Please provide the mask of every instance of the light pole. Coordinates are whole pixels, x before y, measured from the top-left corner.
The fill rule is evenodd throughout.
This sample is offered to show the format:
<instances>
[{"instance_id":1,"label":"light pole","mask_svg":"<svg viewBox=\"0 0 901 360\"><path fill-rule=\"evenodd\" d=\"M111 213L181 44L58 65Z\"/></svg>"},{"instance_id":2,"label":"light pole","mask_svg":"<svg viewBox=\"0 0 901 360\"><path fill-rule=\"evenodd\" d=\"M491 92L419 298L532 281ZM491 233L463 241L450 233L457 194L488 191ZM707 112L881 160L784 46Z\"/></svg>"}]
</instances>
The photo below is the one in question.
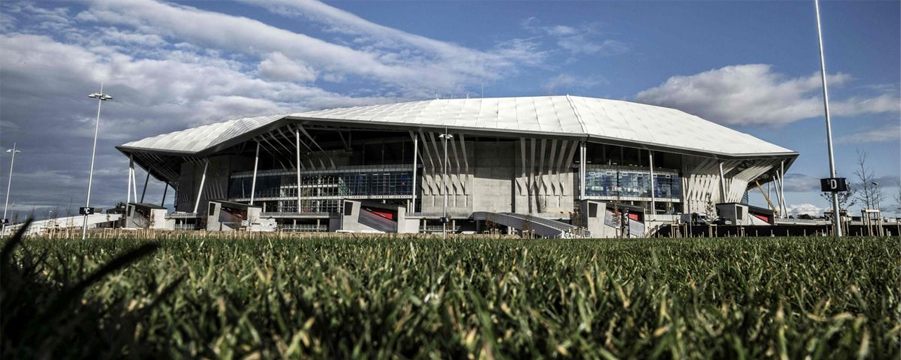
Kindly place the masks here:
<instances>
[{"instance_id":1,"label":"light pole","mask_svg":"<svg viewBox=\"0 0 901 360\"><path fill-rule=\"evenodd\" d=\"M7 220L7 213L10 193L11 187L11 180L12 178L15 155L21 151L16 149L16 143L14 143L12 148L6 150L7 153L11 153L11 157L10 168L8 176L8 184L6 192L5 202L2 220L4 224L0 224L0 233L2 233L5 228Z\"/></svg>"},{"instance_id":2,"label":"light pole","mask_svg":"<svg viewBox=\"0 0 901 360\"><path fill-rule=\"evenodd\" d=\"M823 95L826 125L826 129L830 177L835 179L836 173L833 148L831 122L828 97L828 93L823 43L819 4L819 0L814 0L815 4L818 38L821 72L821 77L823 88ZM837 192L832 192L833 214L833 224L836 237L842 237L841 215Z\"/></svg>"},{"instance_id":3,"label":"light pole","mask_svg":"<svg viewBox=\"0 0 901 360\"><path fill-rule=\"evenodd\" d=\"M112 96L103 93L103 85L101 81L100 92L90 94L89 98L95 98L98 100L97 117L96 115L95 129L93 141L92 154L90 166L88 187L84 214L82 240L86 239L86 233L88 222L88 218L90 211L90 201L92 186L93 171L94 167L97 141L100 119L102 101L112 100Z\"/></svg>"},{"instance_id":4,"label":"light pole","mask_svg":"<svg viewBox=\"0 0 901 360\"><path fill-rule=\"evenodd\" d=\"M447 209L448 207L448 198L447 175L448 159L447 144L448 140L453 138L453 135L448 134L445 128L445 133L439 135L439 138L443 139L443 150L444 154L443 171L444 202L443 207L443 216L442 220L443 224L443 238L446 239L447 235L447 223L449 222Z\"/></svg>"},{"instance_id":5,"label":"light pole","mask_svg":"<svg viewBox=\"0 0 901 360\"><path fill-rule=\"evenodd\" d=\"M880 206L881 194L879 188L879 184L876 182L871 182L871 183L874 187L874 196L873 201L876 210L880 210L881 212L881 204Z\"/></svg>"}]
</instances>

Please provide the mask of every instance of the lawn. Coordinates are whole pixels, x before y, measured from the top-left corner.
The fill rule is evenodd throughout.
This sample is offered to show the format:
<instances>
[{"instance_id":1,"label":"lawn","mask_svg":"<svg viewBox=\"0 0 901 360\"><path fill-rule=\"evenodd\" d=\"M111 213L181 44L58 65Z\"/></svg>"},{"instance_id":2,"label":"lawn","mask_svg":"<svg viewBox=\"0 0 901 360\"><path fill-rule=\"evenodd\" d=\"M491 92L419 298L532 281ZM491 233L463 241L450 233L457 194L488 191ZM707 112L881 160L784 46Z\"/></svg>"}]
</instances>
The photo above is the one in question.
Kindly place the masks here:
<instances>
[{"instance_id":1,"label":"lawn","mask_svg":"<svg viewBox=\"0 0 901 360\"><path fill-rule=\"evenodd\" d=\"M3 357L93 357L102 353L118 356L159 357L471 358L589 357L605 358L899 358L901 305L901 247L897 238L763 238L603 240L568 240L340 238L289 239L263 235L254 239L181 235L156 239L103 239L77 240L28 238L4 265L2 303ZM138 247L132 263L127 259L103 268L119 255Z\"/></svg>"}]
</instances>

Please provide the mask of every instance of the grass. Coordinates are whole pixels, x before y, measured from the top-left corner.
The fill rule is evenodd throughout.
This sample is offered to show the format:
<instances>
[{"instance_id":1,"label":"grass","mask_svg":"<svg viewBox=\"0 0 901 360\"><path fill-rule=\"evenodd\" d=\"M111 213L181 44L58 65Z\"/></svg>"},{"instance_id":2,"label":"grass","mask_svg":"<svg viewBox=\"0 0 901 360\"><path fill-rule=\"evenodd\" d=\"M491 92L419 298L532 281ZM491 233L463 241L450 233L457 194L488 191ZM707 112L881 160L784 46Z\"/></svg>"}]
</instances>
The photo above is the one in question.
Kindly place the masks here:
<instances>
[{"instance_id":1,"label":"grass","mask_svg":"<svg viewBox=\"0 0 901 360\"><path fill-rule=\"evenodd\" d=\"M619 358L898 358L901 347L901 273L901 250L897 238L810 238L583 240L422 239L356 238L284 239L261 237L257 239L198 238L184 235L155 240L123 239L64 240L28 239L4 273L32 273L28 278L41 284L31 297L51 299L67 290L81 305L64 309L62 327L33 323L25 326L50 339L10 337L11 295L24 290L3 285L3 356L89 357L100 352L116 356L158 357L475 358L572 357ZM107 271L82 293L71 294L73 287L125 253L149 244L160 249L128 266ZM46 310L52 301L36 300L28 306ZM96 341L77 341L89 332Z\"/></svg>"}]
</instances>

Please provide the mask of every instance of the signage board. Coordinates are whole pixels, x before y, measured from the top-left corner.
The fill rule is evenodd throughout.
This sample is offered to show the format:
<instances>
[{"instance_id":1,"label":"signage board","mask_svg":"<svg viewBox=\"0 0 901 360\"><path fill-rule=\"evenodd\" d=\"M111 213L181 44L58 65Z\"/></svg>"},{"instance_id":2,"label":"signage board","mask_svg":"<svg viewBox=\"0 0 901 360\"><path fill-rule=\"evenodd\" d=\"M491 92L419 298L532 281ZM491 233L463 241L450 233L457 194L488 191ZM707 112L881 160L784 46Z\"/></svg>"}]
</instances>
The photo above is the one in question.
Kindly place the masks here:
<instances>
[{"instance_id":1,"label":"signage board","mask_svg":"<svg viewBox=\"0 0 901 360\"><path fill-rule=\"evenodd\" d=\"M821 182L821 191L826 192L844 192L848 191L847 183L845 178L825 178L820 180Z\"/></svg>"}]
</instances>

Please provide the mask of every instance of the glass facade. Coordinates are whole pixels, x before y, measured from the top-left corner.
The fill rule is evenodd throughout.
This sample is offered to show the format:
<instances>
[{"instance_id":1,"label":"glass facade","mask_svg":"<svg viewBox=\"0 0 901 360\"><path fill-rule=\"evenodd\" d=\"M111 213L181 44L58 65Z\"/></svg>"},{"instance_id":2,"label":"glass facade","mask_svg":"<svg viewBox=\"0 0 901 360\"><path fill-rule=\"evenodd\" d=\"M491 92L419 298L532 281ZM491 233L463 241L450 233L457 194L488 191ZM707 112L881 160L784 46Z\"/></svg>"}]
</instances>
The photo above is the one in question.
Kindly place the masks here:
<instances>
[{"instance_id":1,"label":"glass facade","mask_svg":"<svg viewBox=\"0 0 901 360\"><path fill-rule=\"evenodd\" d=\"M651 198L651 192L650 171L645 169L623 168L600 166L589 166L586 170L586 196L596 197ZM654 179L654 197L660 199L679 199L681 195L681 178L674 172L663 170L655 170Z\"/></svg>"},{"instance_id":2,"label":"glass facade","mask_svg":"<svg viewBox=\"0 0 901 360\"><path fill-rule=\"evenodd\" d=\"M352 167L329 170L301 171L300 193L302 212L329 213L339 211L339 199L378 199L382 198L401 199L412 198L412 166L398 165L375 168L369 167ZM267 205L266 212L297 212L297 174L293 171L266 171L257 174L255 197L257 201ZM231 175L229 186L229 200L242 202L249 201L253 179L252 171Z\"/></svg>"}]
</instances>

